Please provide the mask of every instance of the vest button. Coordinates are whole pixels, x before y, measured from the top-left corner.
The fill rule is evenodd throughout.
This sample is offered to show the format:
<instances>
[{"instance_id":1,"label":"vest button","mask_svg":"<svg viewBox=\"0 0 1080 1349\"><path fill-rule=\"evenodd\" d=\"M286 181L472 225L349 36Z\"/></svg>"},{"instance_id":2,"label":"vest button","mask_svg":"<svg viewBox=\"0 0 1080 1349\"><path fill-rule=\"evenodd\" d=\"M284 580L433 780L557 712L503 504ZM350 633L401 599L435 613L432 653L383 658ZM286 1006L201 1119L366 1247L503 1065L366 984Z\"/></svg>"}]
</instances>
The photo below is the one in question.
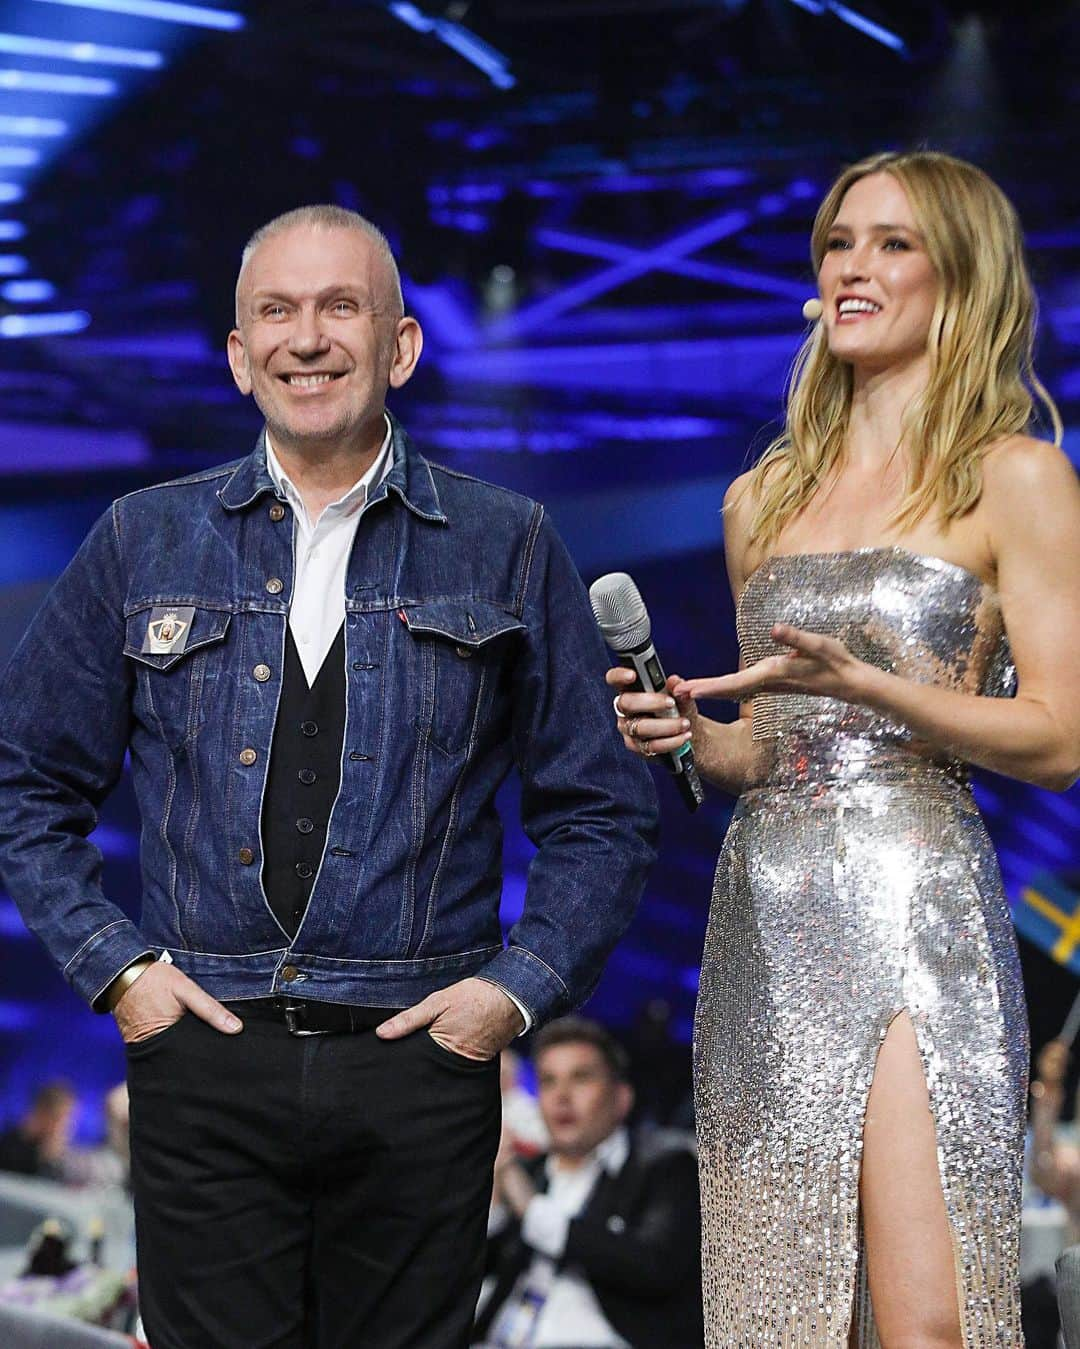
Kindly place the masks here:
<instances>
[{"instance_id":1,"label":"vest button","mask_svg":"<svg viewBox=\"0 0 1080 1349\"><path fill-rule=\"evenodd\" d=\"M294 982L299 976L299 970L293 965L286 965L281 972L282 979L286 982Z\"/></svg>"},{"instance_id":2,"label":"vest button","mask_svg":"<svg viewBox=\"0 0 1080 1349\"><path fill-rule=\"evenodd\" d=\"M305 785L311 785L316 782L317 776L314 770L308 769L300 769L298 772L298 780Z\"/></svg>"},{"instance_id":3,"label":"vest button","mask_svg":"<svg viewBox=\"0 0 1080 1349\"><path fill-rule=\"evenodd\" d=\"M254 859L254 853L252 849L247 847L241 847L238 852L238 859L242 865L249 865L253 863Z\"/></svg>"},{"instance_id":4,"label":"vest button","mask_svg":"<svg viewBox=\"0 0 1080 1349\"><path fill-rule=\"evenodd\" d=\"M304 835L309 834L313 831L314 827L313 821L306 817L302 817L296 820L296 827L299 832Z\"/></svg>"},{"instance_id":5,"label":"vest button","mask_svg":"<svg viewBox=\"0 0 1080 1349\"><path fill-rule=\"evenodd\" d=\"M300 862L295 865L295 875L304 880L310 880L314 874L314 868L310 863L304 862Z\"/></svg>"},{"instance_id":6,"label":"vest button","mask_svg":"<svg viewBox=\"0 0 1080 1349\"><path fill-rule=\"evenodd\" d=\"M268 665L260 663L253 668L252 674L256 681L261 682L265 682L271 678L271 670Z\"/></svg>"},{"instance_id":7,"label":"vest button","mask_svg":"<svg viewBox=\"0 0 1080 1349\"><path fill-rule=\"evenodd\" d=\"M248 747L240 751L239 760L244 766L249 766L255 763L258 757L255 749Z\"/></svg>"},{"instance_id":8,"label":"vest button","mask_svg":"<svg viewBox=\"0 0 1080 1349\"><path fill-rule=\"evenodd\" d=\"M281 593L284 587L283 582L279 577L270 577L266 582L265 587L266 591L272 595L276 595Z\"/></svg>"},{"instance_id":9,"label":"vest button","mask_svg":"<svg viewBox=\"0 0 1080 1349\"><path fill-rule=\"evenodd\" d=\"M286 511L284 506L280 502L276 502L270 506L269 513L270 520L274 522L279 522L284 519Z\"/></svg>"},{"instance_id":10,"label":"vest button","mask_svg":"<svg viewBox=\"0 0 1080 1349\"><path fill-rule=\"evenodd\" d=\"M301 723L300 730L305 737L313 737L318 734L319 727L316 722L308 720Z\"/></svg>"},{"instance_id":11,"label":"vest button","mask_svg":"<svg viewBox=\"0 0 1080 1349\"><path fill-rule=\"evenodd\" d=\"M472 649L463 645L458 645L455 649L458 656L464 659L470 658L475 654Z\"/></svg>"}]
</instances>

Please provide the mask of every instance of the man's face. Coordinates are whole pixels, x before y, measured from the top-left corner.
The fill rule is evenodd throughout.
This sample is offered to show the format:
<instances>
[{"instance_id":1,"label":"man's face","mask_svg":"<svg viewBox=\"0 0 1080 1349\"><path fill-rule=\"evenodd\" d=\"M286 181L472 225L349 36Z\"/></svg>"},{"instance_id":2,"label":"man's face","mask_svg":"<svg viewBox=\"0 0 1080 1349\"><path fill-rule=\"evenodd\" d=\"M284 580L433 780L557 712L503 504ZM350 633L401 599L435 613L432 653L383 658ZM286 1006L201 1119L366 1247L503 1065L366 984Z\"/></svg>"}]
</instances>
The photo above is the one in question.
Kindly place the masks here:
<instances>
[{"instance_id":1,"label":"man's face","mask_svg":"<svg viewBox=\"0 0 1080 1349\"><path fill-rule=\"evenodd\" d=\"M577 1158L587 1155L625 1120L633 1103L633 1093L628 1085L617 1080L599 1049L586 1042L570 1043L546 1047L539 1056L536 1068L540 1109L551 1139L552 1153Z\"/></svg>"},{"instance_id":2,"label":"man's face","mask_svg":"<svg viewBox=\"0 0 1080 1349\"><path fill-rule=\"evenodd\" d=\"M336 447L381 434L381 419L387 386L400 387L409 378L420 351L420 330L414 319L398 319L390 271L374 242L358 230L299 225L267 238L251 256L239 279L237 326L229 336L228 355L234 379L242 394L252 394L268 425L273 443L302 449L323 444Z\"/></svg>"}]
</instances>

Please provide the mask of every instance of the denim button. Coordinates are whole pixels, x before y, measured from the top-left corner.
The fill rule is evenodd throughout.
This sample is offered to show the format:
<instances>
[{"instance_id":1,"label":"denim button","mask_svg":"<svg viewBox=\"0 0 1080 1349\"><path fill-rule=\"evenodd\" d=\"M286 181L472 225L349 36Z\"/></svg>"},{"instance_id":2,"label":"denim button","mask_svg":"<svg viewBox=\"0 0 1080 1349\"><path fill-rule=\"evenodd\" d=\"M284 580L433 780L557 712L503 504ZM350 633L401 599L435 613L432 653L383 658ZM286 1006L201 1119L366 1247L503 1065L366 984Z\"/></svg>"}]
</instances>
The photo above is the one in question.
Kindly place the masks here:
<instances>
[{"instance_id":1,"label":"denim button","mask_svg":"<svg viewBox=\"0 0 1080 1349\"><path fill-rule=\"evenodd\" d=\"M284 587L281 579L277 577L270 577L266 582L265 587L266 591L272 595L276 595L281 593Z\"/></svg>"},{"instance_id":2,"label":"denim button","mask_svg":"<svg viewBox=\"0 0 1080 1349\"><path fill-rule=\"evenodd\" d=\"M293 965L286 965L281 972L282 979L286 982L291 982L296 980L299 976L299 970Z\"/></svg>"},{"instance_id":3,"label":"denim button","mask_svg":"<svg viewBox=\"0 0 1080 1349\"><path fill-rule=\"evenodd\" d=\"M455 649L458 656L462 658L471 658L475 653L472 649L463 645L458 645Z\"/></svg>"},{"instance_id":4,"label":"denim button","mask_svg":"<svg viewBox=\"0 0 1080 1349\"><path fill-rule=\"evenodd\" d=\"M295 874L301 879L306 880L311 879L314 874L314 868L310 863L304 862L299 862L294 866Z\"/></svg>"},{"instance_id":5,"label":"denim button","mask_svg":"<svg viewBox=\"0 0 1080 1349\"><path fill-rule=\"evenodd\" d=\"M302 834L309 834L313 831L314 827L313 821L306 817L302 817L296 820L296 829Z\"/></svg>"},{"instance_id":6,"label":"denim button","mask_svg":"<svg viewBox=\"0 0 1080 1349\"><path fill-rule=\"evenodd\" d=\"M274 522L279 522L284 519L286 513L285 508L281 503L276 502L269 508L269 518Z\"/></svg>"},{"instance_id":7,"label":"denim button","mask_svg":"<svg viewBox=\"0 0 1080 1349\"><path fill-rule=\"evenodd\" d=\"M271 676L271 670L268 665L260 663L253 668L252 674L256 681L261 682L265 682L269 680Z\"/></svg>"},{"instance_id":8,"label":"denim button","mask_svg":"<svg viewBox=\"0 0 1080 1349\"><path fill-rule=\"evenodd\" d=\"M319 729L317 723L311 720L302 722L300 728L303 735L310 738L316 736Z\"/></svg>"},{"instance_id":9,"label":"denim button","mask_svg":"<svg viewBox=\"0 0 1080 1349\"><path fill-rule=\"evenodd\" d=\"M240 751L239 756L239 760L244 766L249 766L255 763L257 759L257 753L255 749L248 747Z\"/></svg>"},{"instance_id":10,"label":"denim button","mask_svg":"<svg viewBox=\"0 0 1080 1349\"><path fill-rule=\"evenodd\" d=\"M253 863L254 859L254 853L252 849L247 847L241 847L238 852L238 859L242 865L249 865Z\"/></svg>"},{"instance_id":11,"label":"denim button","mask_svg":"<svg viewBox=\"0 0 1080 1349\"><path fill-rule=\"evenodd\" d=\"M308 769L300 769L298 772L298 778L300 782L306 785L311 785L316 782L317 776L314 770Z\"/></svg>"}]
</instances>

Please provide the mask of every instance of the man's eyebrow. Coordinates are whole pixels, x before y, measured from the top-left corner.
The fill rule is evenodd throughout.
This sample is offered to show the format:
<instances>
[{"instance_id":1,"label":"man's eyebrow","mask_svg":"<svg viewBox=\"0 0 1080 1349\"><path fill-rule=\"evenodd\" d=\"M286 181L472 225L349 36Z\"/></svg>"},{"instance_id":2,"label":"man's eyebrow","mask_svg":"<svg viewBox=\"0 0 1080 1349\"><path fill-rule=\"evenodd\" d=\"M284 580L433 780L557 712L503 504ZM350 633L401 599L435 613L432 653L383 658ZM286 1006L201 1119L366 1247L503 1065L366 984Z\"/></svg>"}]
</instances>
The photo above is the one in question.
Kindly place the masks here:
<instances>
[{"instance_id":1,"label":"man's eyebrow","mask_svg":"<svg viewBox=\"0 0 1080 1349\"><path fill-rule=\"evenodd\" d=\"M378 306L366 287L349 284L338 284L323 288L312 297L318 303L339 295L349 295L357 298L360 303L374 310ZM252 290L250 299L252 304L278 300L293 304L307 297L292 295L280 288L265 287Z\"/></svg>"}]
</instances>

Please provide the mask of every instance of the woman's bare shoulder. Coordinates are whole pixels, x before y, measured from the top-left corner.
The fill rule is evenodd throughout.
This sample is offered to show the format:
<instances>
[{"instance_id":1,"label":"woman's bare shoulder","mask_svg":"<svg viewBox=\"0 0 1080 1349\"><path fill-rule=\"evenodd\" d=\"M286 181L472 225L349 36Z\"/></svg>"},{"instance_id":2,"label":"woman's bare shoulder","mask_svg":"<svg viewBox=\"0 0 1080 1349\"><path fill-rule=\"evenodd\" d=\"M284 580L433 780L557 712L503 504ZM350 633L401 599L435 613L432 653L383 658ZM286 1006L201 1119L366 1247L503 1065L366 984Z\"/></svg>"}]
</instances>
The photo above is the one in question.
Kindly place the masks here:
<instances>
[{"instance_id":1,"label":"woman's bare shoulder","mask_svg":"<svg viewBox=\"0 0 1080 1349\"><path fill-rule=\"evenodd\" d=\"M1017 434L1002 439L985 450L982 463L984 491L1007 500L1014 493L1041 495L1064 486L1076 486L1076 469L1062 448L1050 442L1026 435Z\"/></svg>"},{"instance_id":2,"label":"woman's bare shoulder","mask_svg":"<svg viewBox=\"0 0 1080 1349\"><path fill-rule=\"evenodd\" d=\"M1039 554L1045 563L1047 556L1059 553L1061 562L1072 555L1080 530L1080 477L1066 453L1052 443L1018 434L1004 439L988 449L983 460L983 487L980 507L993 553L999 562L1008 555Z\"/></svg>"},{"instance_id":3,"label":"woman's bare shoulder","mask_svg":"<svg viewBox=\"0 0 1080 1349\"><path fill-rule=\"evenodd\" d=\"M723 525L725 558L733 595L737 600L745 578L753 568L748 552L756 501L754 486L754 474L752 470L736 476L725 492L723 506Z\"/></svg>"}]
</instances>

